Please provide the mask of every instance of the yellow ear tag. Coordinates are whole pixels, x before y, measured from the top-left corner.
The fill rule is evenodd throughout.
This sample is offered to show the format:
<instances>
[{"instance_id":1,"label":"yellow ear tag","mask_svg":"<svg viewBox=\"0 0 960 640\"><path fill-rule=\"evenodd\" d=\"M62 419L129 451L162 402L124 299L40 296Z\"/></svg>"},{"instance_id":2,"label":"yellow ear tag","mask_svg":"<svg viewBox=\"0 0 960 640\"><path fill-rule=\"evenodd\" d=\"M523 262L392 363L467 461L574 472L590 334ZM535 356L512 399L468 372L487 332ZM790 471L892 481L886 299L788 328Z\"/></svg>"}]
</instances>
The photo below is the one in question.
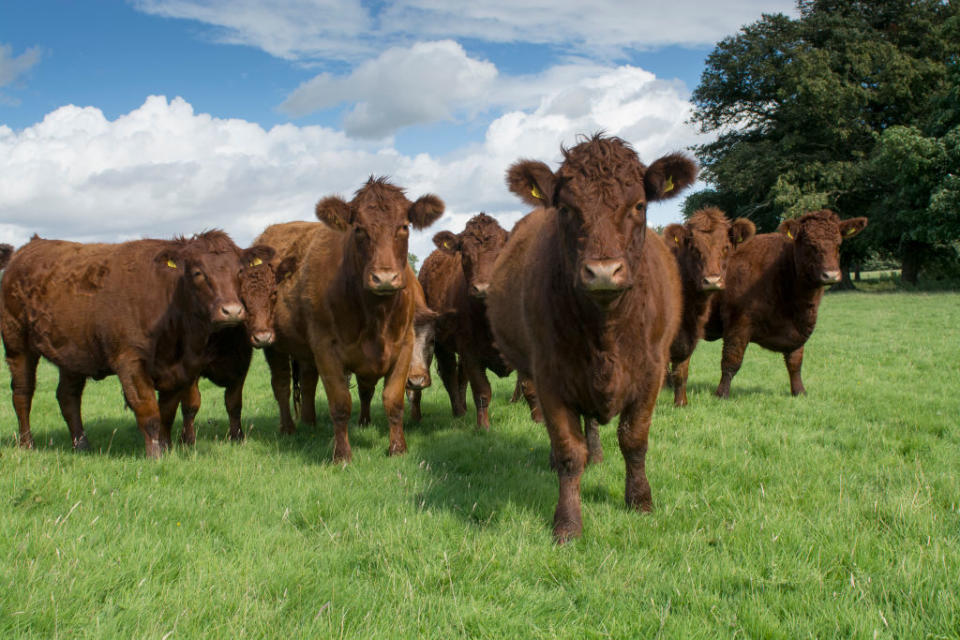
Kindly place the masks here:
<instances>
[{"instance_id":1,"label":"yellow ear tag","mask_svg":"<svg viewBox=\"0 0 960 640\"><path fill-rule=\"evenodd\" d=\"M674 240L677 245L679 245L679 238L676 236L674 236Z\"/></svg>"},{"instance_id":2,"label":"yellow ear tag","mask_svg":"<svg viewBox=\"0 0 960 640\"><path fill-rule=\"evenodd\" d=\"M854 227L852 227L847 230L845 235L849 236L854 234L858 230Z\"/></svg>"},{"instance_id":3,"label":"yellow ear tag","mask_svg":"<svg viewBox=\"0 0 960 640\"><path fill-rule=\"evenodd\" d=\"M168 267L175 269L178 268L176 264L172 259L168 259L166 263Z\"/></svg>"},{"instance_id":4,"label":"yellow ear tag","mask_svg":"<svg viewBox=\"0 0 960 640\"><path fill-rule=\"evenodd\" d=\"M666 183L664 187L664 194L668 193L674 189L674 183L672 177L673 176L668 176L667 179Z\"/></svg>"},{"instance_id":5,"label":"yellow ear tag","mask_svg":"<svg viewBox=\"0 0 960 640\"><path fill-rule=\"evenodd\" d=\"M790 231L789 229L788 229L786 234L789 239L794 239L794 237Z\"/></svg>"},{"instance_id":6,"label":"yellow ear tag","mask_svg":"<svg viewBox=\"0 0 960 640\"><path fill-rule=\"evenodd\" d=\"M531 190L531 194L536 198L542 200L544 199L544 196L536 186L533 186Z\"/></svg>"},{"instance_id":7,"label":"yellow ear tag","mask_svg":"<svg viewBox=\"0 0 960 640\"><path fill-rule=\"evenodd\" d=\"M262 261L259 257L255 257L250 263L250 267L257 266L262 265Z\"/></svg>"},{"instance_id":8,"label":"yellow ear tag","mask_svg":"<svg viewBox=\"0 0 960 640\"><path fill-rule=\"evenodd\" d=\"M444 241L443 246L445 247L443 248L450 249L451 247L451 243L448 241Z\"/></svg>"}]
</instances>

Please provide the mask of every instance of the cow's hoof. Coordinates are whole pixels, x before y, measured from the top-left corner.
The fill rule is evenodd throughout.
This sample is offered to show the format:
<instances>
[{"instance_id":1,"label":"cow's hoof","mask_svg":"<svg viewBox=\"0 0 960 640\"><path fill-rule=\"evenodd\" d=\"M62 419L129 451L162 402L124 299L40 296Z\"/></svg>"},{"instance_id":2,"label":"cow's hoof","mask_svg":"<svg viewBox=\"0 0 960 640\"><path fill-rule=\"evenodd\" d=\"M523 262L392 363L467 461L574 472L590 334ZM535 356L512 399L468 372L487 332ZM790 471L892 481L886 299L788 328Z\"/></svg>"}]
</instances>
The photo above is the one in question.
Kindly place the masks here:
<instances>
[{"instance_id":1,"label":"cow's hoof","mask_svg":"<svg viewBox=\"0 0 960 640\"><path fill-rule=\"evenodd\" d=\"M387 454L388 456L401 455L407 453L407 447L405 441L402 440L398 442L391 442Z\"/></svg>"},{"instance_id":2,"label":"cow's hoof","mask_svg":"<svg viewBox=\"0 0 960 640\"><path fill-rule=\"evenodd\" d=\"M78 438L73 441L73 447L75 451L86 451L90 450L90 445L85 433Z\"/></svg>"},{"instance_id":3,"label":"cow's hoof","mask_svg":"<svg viewBox=\"0 0 960 640\"><path fill-rule=\"evenodd\" d=\"M20 437L19 444L20 448L27 449L34 449L35 445L32 436L29 435L25 437Z\"/></svg>"}]
</instances>

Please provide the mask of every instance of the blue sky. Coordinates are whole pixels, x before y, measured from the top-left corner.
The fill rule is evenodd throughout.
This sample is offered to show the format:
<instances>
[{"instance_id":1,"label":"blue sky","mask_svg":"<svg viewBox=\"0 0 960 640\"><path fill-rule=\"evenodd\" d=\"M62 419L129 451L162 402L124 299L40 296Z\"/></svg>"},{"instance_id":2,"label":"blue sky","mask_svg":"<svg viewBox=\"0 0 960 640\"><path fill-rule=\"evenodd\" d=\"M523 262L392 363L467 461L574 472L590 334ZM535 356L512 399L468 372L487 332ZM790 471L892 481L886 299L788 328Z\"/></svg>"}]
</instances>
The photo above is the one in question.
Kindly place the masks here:
<instances>
[{"instance_id":1,"label":"blue sky","mask_svg":"<svg viewBox=\"0 0 960 640\"><path fill-rule=\"evenodd\" d=\"M246 0L0 0L0 240L20 244L35 232L48 237L113 241L150 235L167 236L220 226L243 245L271 222L311 218L313 202L330 193L351 194L370 174L389 175L413 197L432 191L447 201L447 214L429 230L414 237L410 250L423 256L431 249L429 238L440 229L460 230L470 216L484 209L508 228L525 210L502 184L506 166L522 156L556 162L561 144L573 144L576 135L603 129L631 141L645 162L701 141L686 122L690 96L714 43L767 12L794 13L793 1L714 2L679 0L672 3L556 0L489 0L483 4L444 1ZM651 207L650 224L661 224L678 218L680 200Z\"/></svg>"}]
</instances>

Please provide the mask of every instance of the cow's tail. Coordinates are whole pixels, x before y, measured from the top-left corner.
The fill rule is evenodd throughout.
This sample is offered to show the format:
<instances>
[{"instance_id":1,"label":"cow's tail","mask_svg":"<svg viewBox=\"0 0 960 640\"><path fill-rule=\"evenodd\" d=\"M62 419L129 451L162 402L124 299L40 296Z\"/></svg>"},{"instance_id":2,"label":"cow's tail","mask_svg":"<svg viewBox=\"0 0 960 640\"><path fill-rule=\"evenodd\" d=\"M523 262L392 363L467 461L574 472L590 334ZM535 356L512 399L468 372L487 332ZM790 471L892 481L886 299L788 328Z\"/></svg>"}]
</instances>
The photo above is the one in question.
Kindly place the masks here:
<instances>
[{"instance_id":1,"label":"cow's tail","mask_svg":"<svg viewBox=\"0 0 960 640\"><path fill-rule=\"evenodd\" d=\"M291 358L292 393L293 399L293 407L296 418L299 419L301 415L301 405L302 397L300 379L300 367L299 363L295 358Z\"/></svg>"}]
</instances>

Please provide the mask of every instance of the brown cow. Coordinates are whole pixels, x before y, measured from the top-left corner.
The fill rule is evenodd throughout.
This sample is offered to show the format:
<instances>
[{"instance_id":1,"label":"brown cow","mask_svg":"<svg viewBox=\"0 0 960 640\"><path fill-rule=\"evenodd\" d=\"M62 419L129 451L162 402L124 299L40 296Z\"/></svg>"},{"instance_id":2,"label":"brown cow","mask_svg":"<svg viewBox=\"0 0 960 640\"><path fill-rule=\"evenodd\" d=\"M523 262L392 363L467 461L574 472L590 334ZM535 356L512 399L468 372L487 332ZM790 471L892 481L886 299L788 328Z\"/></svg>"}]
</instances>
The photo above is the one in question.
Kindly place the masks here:
<instances>
[{"instance_id":1,"label":"brown cow","mask_svg":"<svg viewBox=\"0 0 960 640\"><path fill-rule=\"evenodd\" d=\"M295 269L295 258L287 258L277 265L270 263L275 253L272 247L258 245L250 249L248 260L240 272L240 297L247 312L243 324L225 328L211 335L204 351L204 362L201 375L224 389L224 401L229 419L228 437L232 440L241 440L244 436L241 425L242 391L254 349L269 346L274 340L273 323L278 284ZM183 421L181 443L195 444L195 417L201 407L201 398L197 380L184 395L181 406Z\"/></svg>"},{"instance_id":2,"label":"brown cow","mask_svg":"<svg viewBox=\"0 0 960 640\"><path fill-rule=\"evenodd\" d=\"M495 341L506 361L534 383L550 437L552 456L559 478L559 498L554 517L554 537L561 542L582 532L579 482L589 452L580 420L606 422L619 413L618 439L626 464L625 500L630 508L652 510L651 490L644 471L649 427L681 312L680 283L676 262L660 237L646 231L646 203L675 196L694 181L697 171L694 162L679 153L665 156L646 167L624 140L599 134L563 151L564 162L554 174L544 162L521 160L508 169L507 186L529 204L545 206L530 213L516 225L496 264L486 303Z\"/></svg>"},{"instance_id":3,"label":"brown cow","mask_svg":"<svg viewBox=\"0 0 960 640\"><path fill-rule=\"evenodd\" d=\"M348 383L350 373L356 375L361 403L370 402L377 380L384 378L383 402L390 426L390 455L407 451L403 431L403 398L414 342L415 295L408 284L415 276L407 261L409 225L421 230L434 222L443 213L444 203L434 195L424 195L411 204L401 189L382 178L370 178L349 203L335 196L322 199L315 208L319 223L297 222L269 226L257 240L276 248L280 257L297 256L297 272L279 287L275 324L276 341L264 350L271 372L271 381L280 412L282 433L294 432L289 403L291 357L302 366L304 402L302 416L305 422L315 421L314 396L317 379L322 380L334 428L334 461L350 461L351 455L347 429L352 404Z\"/></svg>"},{"instance_id":4,"label":"brown cow","mask_svg":"<svg viewBox=\"0 0 960 640\"><path fill-rule=\"evenodd\" d=\"M415 294L416 306L414 321L414 329L415 341L406 386L407 399L411 407L411 419L419 422L422 418L419 400L422 390L431 386L432 382L430 371L430 365L433 360L436 323L438 315L427 306L423 290L417 278L412 278L410 282L411 288Z\"/></svg>"},{"instance_id":5,"label":"brown cow","mask_svg":"<svg viewBox=\"0 0 960 640\"><path fill-rule=\"evenodd\" d=\"M440 313L436 329L435 352L442 381L449 396L454 416L465 414L465 388L468 380L472 388L477 414L477 427L486 429L490 426L488 409L491 397L491 388L485 372L488 368L501 378L512 372L495 347L486 314L485 300L494 263L509 235L491 216L481 213L469 220L464 230L458 234L443 230L434 236L434 242L437 247L424 262L419 277L429 306ZM412 402L415 413L419 414L420 395L415 393Z\"/></svg>"},{"instance_id":6,"label":"brown cow","mask_svg":"<svg viewBox=\"0 0 960 640\"><path fill-rule=\"evenodd\" d=\"M806 393L800 377L804 345L814 330L819 305L825 286L840 282L839 249L841 242L854 236L867 226L867 219L863 217L841 220L833 211L821 210L782 222L778 232L758 235L734 251L728 264L726 289L719 296L717 308L707 325L705 338L709 340L723 338L721 379L716 391L717 397L728 398L732 379L739 369L748 343L753 342L764 348L783 354L790 379L791 393L795 395Z\"/></svg>"},{"instance_id":7,"label":"brown cow","mask_svg":"<svg viewBox=\"0 0 960 640\"><path fill-rule=\"evenodd\" d=\"M728 257L736 247L754 236L756 230L753 222L745 218L739 218L731 223L721 210L707 207L696 212L683 224L670 224L663 230L664 239L675 255L681 276L683 297L683 314L679 330L671 346L670 356L672 371L669 375L672 380L675 406L682 407L688 404L686 389L690 358L699 340L703 337L704 327L709 317L711 302L717 292L724 288Z\"/></svg>"},{"instance_id":8,"label":"brown cow","mask_svg":"<svg viewBox=\"0 0 960 640\"><path fill-rule=\"evenodd\" d=\"M35 238L16 252L5 273L0 318L22 447L33 447L29 416L36 380L36 368L41 354L60 369L57 397L76 449L89 448L81 419L81 396L86 380L116 374L145 440L147 456L157 457L170 446L170 426L183 393L199 374L204 346L213 330L242 322L246 314L239 298L238 272L248 252L242 252L224 232L213 230L188 239L135 241L116 244L84 244Z\"/></svg>"}]
</instances>

